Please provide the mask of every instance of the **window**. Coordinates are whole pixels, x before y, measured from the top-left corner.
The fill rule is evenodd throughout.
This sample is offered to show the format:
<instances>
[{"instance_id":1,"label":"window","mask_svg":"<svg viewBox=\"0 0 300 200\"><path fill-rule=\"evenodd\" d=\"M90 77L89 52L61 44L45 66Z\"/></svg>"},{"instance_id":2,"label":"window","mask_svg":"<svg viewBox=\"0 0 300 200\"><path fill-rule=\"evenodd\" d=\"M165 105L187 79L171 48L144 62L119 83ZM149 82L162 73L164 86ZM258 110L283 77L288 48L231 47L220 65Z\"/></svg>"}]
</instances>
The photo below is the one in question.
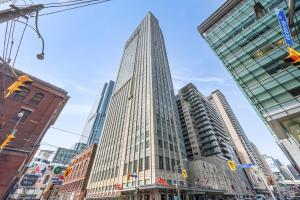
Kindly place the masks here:
<instances>
[{"instance_id":1,"label":"window","mask_svg":"<svg viewBox=\"0 0 300 200\"><path fill-rule=\"evenodd\" d=\"M165 157L166 169L168 171L172 170L171 169L170 166L170 162L168 157Z\"/></svg>"},{"instance_id":2,"label":"window","mask_svg":"<svg viewBox=\"0 0 300 200\"><path fill-rule=\"evenodd\" d=\"M139 171L143 171L143 158L140 158L139 161Z\"/></svg>"},{"instance_id":3,"label":"window","mask_svg":"<svg viewBox=\"0 0 300 200\"><path fill-rule=\"evenodd\" d=\"M134 174L137 170L137 160L135 160L134 162L133 169Z\"/></svg>"},{"instance_id":4,"label":"window","mask_svg":"<svg viewBox=\"0 0 300 200\"><path fill-rule=\"evenodd\" d=\"M175 170L175 159L171 159L171 164L173 173Z\"/></svg>"},{"instance_id":5,"label":"window","mask_svg":"<svg viewBox=\"0 0 300 200\"><path fill-rule=\"evenodd\" d=\"M300 87L295 87L297 88L294 88L288 91L293 97L299 96L300 94Z\"/></svg>"},{"instance_id":6,"label":"window","mask_svg":"<svg viewBox=\"0 0 300 200\"><path fill-rule=\"evenodd\" d=\"M168 149L168 144L165 140L164 142L164 148L167 149Z\"/></svg>"},{"instance_id":7,"label":"window","mask_svg":"<svg viewBox=\"0 0 300 200\"><path fill-rule=\"evenodd\" d=\"M158 146L161 148L163 148L162 140L159 139L158 142Z\"/></svg>"},{"instance_id":8,"label":"window","mask_svg":"<svg viewBox=\"0 0 300 200\"><path fill-rule=\"evenodd\" d=\"M173 151L173 144L170 143L169 145L170 147L170 151Z\"/></svg>"},{"instance_id":9,"label":"window","mask_svg":"<svg viewBox=\"0 0 300 200\"><path fill-rule=\"evenodd\" d=\"M149 148L149 140L146 140L146 148Z\"/></svg>"},{"instance_id":10,"label":"window","mask_svg":"<svg viewBox=\"0 0 300 200\"><path fill-rule=\"evenodd\" d=\"M33 97L30 99L29 103L33 105L37 105L41 102L44 97L45 96L41 93L35 93Z\"/></svg>"},{"instance_id":11,"label":"window","mask_svg":"<svg viewBox=\"0 0 300 200\"><path fill-rule=\"evenodd\" d=\"M163 156L159 156L159 168L160 170L164 170L164 160Z\"/></svg>"},{"instance_id":12,"label":"window","mask_svg":"<svg viewBox=\"0 0 300 200\"><path fill-rule=\"evenodd\" d=\"M128 167L128 171L131 172L132 168L132 162L129 162Z\"/></svg>"},{"instance_id":13,"label":"window","mask_svg":"<svg viewBox=\"0 0 300 200\"><path fill-rule=\"evenodd\" d=\"M124 166L123 175L126 175L127 173L127 163L125 163Z\"/></svg>"},{"instance_id":14,"label":"window","mask_svg":"<svg viewBox=\"0 0 300 200\"><path fill-rule=\"evenodd\" d=\"M145 170L148 170L150 168L149 161L149 156L146 156L145 159Z\"/></svg>"},{"instance_id":15,"label":"window","mask_svg":"<svg viewBox=\"0 0 300 200\"><path fill-rule=\"evenodd\" d=\"M30 92L31 91L27 88L23 87L22 86L21 91L19 91L15 92L13 98L18 101L23 101Z\"/></svg>"}]
</instances>

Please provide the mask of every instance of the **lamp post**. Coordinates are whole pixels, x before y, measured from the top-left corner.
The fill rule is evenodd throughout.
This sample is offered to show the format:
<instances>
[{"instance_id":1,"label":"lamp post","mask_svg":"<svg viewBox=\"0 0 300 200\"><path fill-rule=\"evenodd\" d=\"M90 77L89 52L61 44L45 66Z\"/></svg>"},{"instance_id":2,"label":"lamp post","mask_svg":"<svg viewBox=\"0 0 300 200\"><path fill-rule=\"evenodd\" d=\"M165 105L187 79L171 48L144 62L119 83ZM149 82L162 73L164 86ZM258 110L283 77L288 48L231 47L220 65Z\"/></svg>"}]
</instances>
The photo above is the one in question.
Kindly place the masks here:
<instances>
[{"instance_id":1,"label":"lamp post","mask_svg":"<svg viewBox=\"0 0 300 200\"><path fill-rule=\"evenodd\" d=\"M175 166L176 180L176 187L178 198L178 200L180 200L180 195L179 184L178 186L179 182L179 168L182 168L183 163L179 163L179 165ZM186 162L187 160L188 159L184 159L182 160Z\"/></svg>"}]
</instances>

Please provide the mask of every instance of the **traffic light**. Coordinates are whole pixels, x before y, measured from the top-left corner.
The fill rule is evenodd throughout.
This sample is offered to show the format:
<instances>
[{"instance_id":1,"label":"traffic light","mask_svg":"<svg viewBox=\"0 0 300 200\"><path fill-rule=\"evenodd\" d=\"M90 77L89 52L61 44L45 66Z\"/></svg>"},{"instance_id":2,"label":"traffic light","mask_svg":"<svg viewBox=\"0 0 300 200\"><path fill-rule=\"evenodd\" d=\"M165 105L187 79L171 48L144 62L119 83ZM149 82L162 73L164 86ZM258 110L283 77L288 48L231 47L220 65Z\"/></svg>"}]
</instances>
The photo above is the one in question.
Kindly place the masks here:
<instances>
[{"instance_id":1,"label":"traffic light","mask_svg":"<svg viewBox=\"0 0 300 200\"><path fill-rule=\"evenodd\" d=\"M16 138L13 134L9 134L7 137L0 146L0 150L2 150L7 146L8 146L10 142Z\"/></svg>"},{"instance_id":2,"label":"traffic light","mask_svg":"<svg viewBox=\"0 0 300 200\"><path fill-rule=\"evenodd\" d=\"M67 177L72 171L72 167L68 166L65 171L64 173L64 177Z\"/></svg>"},{"instance_id":3,"label":"traffic light","mask_svg":"<svg viewBox=\"0 0 300 200\"><path fill-rule=\"evenodd\" d=\"M23 89L21 88L26 86L25 85L31 84L34 82L26 75L22 75L20 76L19 76L17 80L8 87L4 92L4 94L5 98L6 98L15 92L20 91Z\"/></svg>"},{"instance_id":4,"label":"traffic light","mask_svg":"<svg viewBox=\"0 0 300 200\"><path fill-rule=\"evenodd\" d=\"M237 169L235 163L231 160L230 160L227 162L229 167L231 170L231 171L235 171Z\"/></svg>"},{"instance_id":5,"label":"traffic light","mask_svg":"<svg viewBox=\"0 0 300 200\"><path fill-rule=\"evenodd\" d=\"M298 52L294 49L290 47L288 48L289 52L289 55L286 57L284 59L285 62L294 64L295 65L299 65L300 63L300 53Z\"/></svg>"}]
</instances>

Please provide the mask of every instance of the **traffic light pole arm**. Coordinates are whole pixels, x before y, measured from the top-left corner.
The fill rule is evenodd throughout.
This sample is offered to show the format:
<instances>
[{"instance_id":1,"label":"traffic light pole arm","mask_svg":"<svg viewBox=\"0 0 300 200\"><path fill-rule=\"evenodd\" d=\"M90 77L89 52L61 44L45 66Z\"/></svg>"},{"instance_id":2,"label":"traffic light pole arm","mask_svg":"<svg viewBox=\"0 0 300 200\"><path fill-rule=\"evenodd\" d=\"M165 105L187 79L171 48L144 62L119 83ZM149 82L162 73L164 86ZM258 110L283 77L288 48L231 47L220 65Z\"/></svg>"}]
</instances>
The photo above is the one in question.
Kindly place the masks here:
<instances>
[{"instance_id":1,"label":"traffic light pole arm","mask_svg":"<svg viewBox=\"0 0 300 200\"><path fill-rule=\"evenodd\" d=\"M28 15L34 12L42 10L44 7L45 6L41 4L37 4L35 5L31 5L24 8L19 8L13 5L10 7L12 7L11 9L7 9L2 11L0 11L0 24L8 21L14 19L21 17L27 18L26 14L27 15Z\"/></svg>"}]
</instances>

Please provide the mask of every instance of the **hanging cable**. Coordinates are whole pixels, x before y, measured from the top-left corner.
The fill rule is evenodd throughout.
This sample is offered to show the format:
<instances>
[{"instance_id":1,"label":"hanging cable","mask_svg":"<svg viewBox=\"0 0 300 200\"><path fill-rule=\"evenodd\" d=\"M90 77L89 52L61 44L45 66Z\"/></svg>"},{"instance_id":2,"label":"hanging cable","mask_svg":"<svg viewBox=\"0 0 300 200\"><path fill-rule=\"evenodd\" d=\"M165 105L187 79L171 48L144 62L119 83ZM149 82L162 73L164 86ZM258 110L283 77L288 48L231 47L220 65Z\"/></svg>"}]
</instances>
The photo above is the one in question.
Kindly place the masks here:
<instances>
[{"instance_id":1,"label":"hanging cable","mask_svg":"<svg viewBox=\"0 0 300 200\"><path fill-rule=\"evenodd\" d=\"M16 61L19 51L21 44L22 43L25 31L28 25L28 19L27 19L23 30L22 33L18 46L16 52L12 65L13 68L14 66Z\"/></svg>"},{"instance_id":2,"label":"hanging cable","mask_svg":"<svg viewBox=\"0 0 300 200\"><path fill-rule=\"evenodd\" d=\"M42 4L45 6L47 6L50 5L48 6L55 5L61 5L73 3L87 1L85 0L73 0L69 1L57 2Z\"/></svg>"},{"instance_id":3,"label":"hanging cable","mask_svg":"<svg viewBox=\"0 0 300 200\"><path fill-rule=\"evenodd\" d=\"M61 131L62 132L64 132L70 134L79 136L87 138L89 138L89 137L82 134L77 133L66 130L60 128L54 127L53 126L51 127L50 128ZM95 140L97 140L96 138Z\"/></svg>"},{"instance_id":4,"label":"hanging cable","mask_svg":"<svg viewBox=\"0 0 300 200\"><path fill-rule=\"evenodd\" d=\"M6 47L5 49L6 45L7 35L9 22L7 20L6 25L4 38L3 51L3 57L2 55L3 59L5 59L5 51Z\"/></svg>"},{"instance_id":5,"label":"hanging cable","mask_svg":"<svg viewBox=\"0 0 300 200\"><path fill-rule=\"evenodd\" d=\"M71 3L70 5L70 3L65 5L61 4L63 5L54 5L46 6L43 8L50 8L61 7L72 6L82 4L87 4L93 2L101 2L103 3L111 0L89 0L87 1L80 1L76 3Z\"/></svg>"},{"instance_id":6,"label":"hanging cable","mask_svg":"<svg viewBox=\"0 0 300 200\"><path fill-rule=\"evenodd\" d=\"M16 21L14 19L13 21L13 28L11 36L12 40L11 38L11 43L9 53L7 58L7 62L10 63L11 59L11 55L14 43L14 34Z\"/></svg>"},{"instance_id":7,"label":"hanging cable","mask_svg":"<svg viewBox=\"0 0 300 200\"><path fill-rule=\"evenodd\" d=\"M13 20L11 20L11 22L9 26L8 36L7 39L6 43L5 52L3 59L6 61L7 61L6 57L7 58L8 47L10 42L11 33L13 24Z\"/></svg>"},{"instance_id":8,"label":"hanging cable","mask_svg":"<svg viewBox=\"0 0 300 200\"><path fill-rule=\"evenodd\" d=\"M58 13L71 10L79 8L86 7L93 5L100 4L100 3L104 3L104 1L100 1L100 2L91 3L84 5L77 6L70 8L60 10L46 13L38 15L40 16L44 16ZM109 1L111 0L106 0Z\"/></svg>"},{"instance_id":9,"label":"hanging cable","mask_svg":"<svg viewBox=\"0 0 300 200\"><path fill-rule=\"evenodd\" d=\"M41 53L37 54L37 58L40 60L43 60L44 58L44 51L45 45L44 40L39 31L38 24L39 11L36 11L35 24L36 33L37 33L39 38L41 39L42 43L42 49Z\"/></svg>"}]
</instances>

